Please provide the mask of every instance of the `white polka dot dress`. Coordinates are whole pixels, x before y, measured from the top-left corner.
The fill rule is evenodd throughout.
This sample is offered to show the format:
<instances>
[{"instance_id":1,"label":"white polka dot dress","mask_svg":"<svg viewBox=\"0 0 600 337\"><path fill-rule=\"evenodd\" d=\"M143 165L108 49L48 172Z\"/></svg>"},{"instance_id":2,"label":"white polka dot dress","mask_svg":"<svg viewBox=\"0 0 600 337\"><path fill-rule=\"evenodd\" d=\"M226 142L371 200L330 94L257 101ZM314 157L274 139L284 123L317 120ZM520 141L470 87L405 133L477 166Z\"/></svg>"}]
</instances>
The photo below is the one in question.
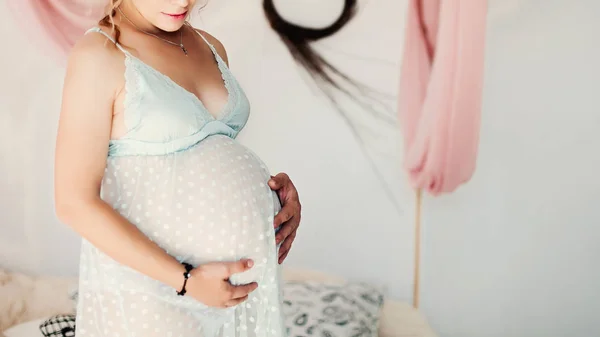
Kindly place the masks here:
<instances>
[{"instance_id":1,"label":"white polka dot dress","mask_svg":"<svg viewBox=\"0 0 600 337\"><path fill-rule=\"evenodd\" d=\"M84 337L284 337L280 268L277 262L277 248L274 237L273 218L280 209L278 197L267 184L270 174L266 166L253 152L237 142L235 137L245 124L249 113L249 104L241 89L210 43L229 94L228 103L218 117L212 117L198 99L155 70L126 52L126 123L129 131L123 138L111 141L101 192L101 198L120 213L169 254L193 265L217 261L233 261L249 257L256 263L250 270L232 277L232 284L243 284L256 281L259 286L246 301L232 308L222 309L209 307L188 296L177 296L174 289L116 262L83 239L81 250L79 296L76 320L76 336ZM89 31L103 32L97 28Z\"/></svg>"}]
</instances>

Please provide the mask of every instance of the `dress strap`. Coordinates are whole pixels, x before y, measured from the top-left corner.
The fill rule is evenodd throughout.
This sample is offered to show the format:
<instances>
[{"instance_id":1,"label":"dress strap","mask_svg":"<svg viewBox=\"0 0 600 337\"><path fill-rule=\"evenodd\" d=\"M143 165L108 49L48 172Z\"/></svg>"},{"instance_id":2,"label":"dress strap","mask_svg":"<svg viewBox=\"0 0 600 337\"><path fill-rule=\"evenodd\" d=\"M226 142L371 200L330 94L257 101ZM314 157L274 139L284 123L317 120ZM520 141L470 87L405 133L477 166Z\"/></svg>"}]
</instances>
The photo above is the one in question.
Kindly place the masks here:
<instances>
[{"instance_id":1,"label":"dress strap","mask_svg":"<svg viewBox=\"0 0 600 337\"><path fill-rule=\"evenodd\" d=\"M218 54L218 53L215 47L208 41L203 34L202 34L190 24L186 21L185 25L186 24L188 26L202 38L207 45L208 45L215 57L220 58L222 57Z\"/></svg>"},{"instance_id":2,"label":"dress strap","mask_svg":"<svg viewBox=\"0 0 600 337\"><path fill-rule=\"evenodd\" d=\"M96 26L97 27L93 27L86 31L85 34L87 34L91 32L94 32L99 33L103 35L108 39L120 50L124 53L127 54L129 54L119 43L115 41L115 39L103 30L100 28Z\"/></svg>"}]
</instances>

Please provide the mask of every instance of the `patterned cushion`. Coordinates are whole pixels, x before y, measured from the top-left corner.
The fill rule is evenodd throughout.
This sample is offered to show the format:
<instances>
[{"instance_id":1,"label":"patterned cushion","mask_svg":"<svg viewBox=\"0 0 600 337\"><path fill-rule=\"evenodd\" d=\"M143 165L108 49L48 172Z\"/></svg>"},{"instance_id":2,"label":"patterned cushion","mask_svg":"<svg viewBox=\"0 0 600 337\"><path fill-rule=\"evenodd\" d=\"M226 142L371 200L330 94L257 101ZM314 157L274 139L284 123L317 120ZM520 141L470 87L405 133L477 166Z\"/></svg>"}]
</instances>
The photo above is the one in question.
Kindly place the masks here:
<instances>
[{"instance_id":1,"label":"patterned cushion","mask_svg":"<svg viewBox=\"0 0 600 337\"><path fill-rule=\"evenodd\" d=\"M377 337L378 333L377 329L383 302L383 294L379 289L363 283L347 283L342 285L328 284L310 281L287 281L284 287L284 311L288 337L316 336L329 337Z\"/></svg>"},{"instance_id":2,"label":"patterned cushion","mask_svg":"<svg viewBox=\"0 0 600 337\"><path fill-rule=\"evenodd\" d=\"M75 337L75 315L68 314L66 315L55 315L42 322L39 326L40 330L45 337Z\"/></svg>"}]
</instances>

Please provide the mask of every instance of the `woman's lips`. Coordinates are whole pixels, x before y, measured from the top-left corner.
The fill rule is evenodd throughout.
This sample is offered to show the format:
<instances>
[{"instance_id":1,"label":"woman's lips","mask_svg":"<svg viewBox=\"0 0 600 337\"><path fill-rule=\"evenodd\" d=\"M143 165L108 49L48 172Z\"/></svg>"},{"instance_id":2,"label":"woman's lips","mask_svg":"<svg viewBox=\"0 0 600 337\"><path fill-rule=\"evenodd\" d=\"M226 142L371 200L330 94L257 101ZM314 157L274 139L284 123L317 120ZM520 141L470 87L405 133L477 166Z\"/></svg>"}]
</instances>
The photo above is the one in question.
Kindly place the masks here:
<instances>
[{"instance_id":1,"label":"woman's lips","mask_svg":"<svg viewBox=\"0 0 600 337\"><path fill-rule=\"evenodd\" d=\"M183 12L185 13L177 14L173 14L163 13L166 15L176 20L181 20L186 18L187 12Z\"/></svg>"}]
</instances>

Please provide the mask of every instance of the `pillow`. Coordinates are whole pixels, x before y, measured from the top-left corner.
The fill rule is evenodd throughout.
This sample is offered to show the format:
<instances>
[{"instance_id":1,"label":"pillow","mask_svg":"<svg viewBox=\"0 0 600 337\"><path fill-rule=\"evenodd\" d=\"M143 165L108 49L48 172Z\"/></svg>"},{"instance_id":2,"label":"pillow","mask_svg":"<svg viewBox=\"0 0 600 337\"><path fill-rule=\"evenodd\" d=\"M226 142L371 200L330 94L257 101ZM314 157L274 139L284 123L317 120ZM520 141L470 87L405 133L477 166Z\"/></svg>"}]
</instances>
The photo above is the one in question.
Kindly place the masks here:
<instances>
[{"instance_id":1,"label":"pillow","mask_svg":"<svg viewBox=\"0 0 600 337\"><path fill-rule=\"evenodd\" d=\"M40 331L39 326L47 319L36 319L16 325L3 332L5 337L44 337Z\"/></svg>"},{"instance_id":2,"label":"pillow","mask_svg":"<svg viewBox=\"0 0 600 337\"><path fill-rule=\"evenodd\" d=\"M283 292L284 296L284 316L288 337L300 337L309 335L329 337L377 337L381 309L383 305L383 295L381 290L367 284L361 283L330 284L311 281L289 281L284 284Z\"/></svg>"},{"instance_id":3,"label":"pillow","mask_svg":"<svg viewBox=\"0 0 600 337\"><path fill-rule=\"evenodd\" d=\"M38 319L30 321L14 326L3 332L4 337L55 337L68 337L75 336L75 315L55 315L48 318L42 319Z\"/></svg>"},{"instance_id":4,"label":"pillow","mask_svg":"<svg viewBox=\"0 0 600 337\"><path fill-rule=\"evenodd\" d=\"M77 282L77 278L67 277L43 276L34 276L17 272L13 272L0 268L0 331L8 330L10 327L37 319L47 318L58 313L73 313L73 302L67 297L67 290L69 286Z\"/></svg>"},{"instance_id":5,"label":"pillow","mask_svg":"<svg viewBox=\"0 0 600 337\"><path fill-rule=\"evenodd\" d=\"M61 315L55 315L49 318L40 324L39 327L40 330L45 337L75 337L75 327L76 319L74 314L69 314L65 315L59 314Z\"/></svg>"}]
</instances>

